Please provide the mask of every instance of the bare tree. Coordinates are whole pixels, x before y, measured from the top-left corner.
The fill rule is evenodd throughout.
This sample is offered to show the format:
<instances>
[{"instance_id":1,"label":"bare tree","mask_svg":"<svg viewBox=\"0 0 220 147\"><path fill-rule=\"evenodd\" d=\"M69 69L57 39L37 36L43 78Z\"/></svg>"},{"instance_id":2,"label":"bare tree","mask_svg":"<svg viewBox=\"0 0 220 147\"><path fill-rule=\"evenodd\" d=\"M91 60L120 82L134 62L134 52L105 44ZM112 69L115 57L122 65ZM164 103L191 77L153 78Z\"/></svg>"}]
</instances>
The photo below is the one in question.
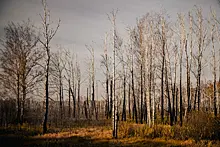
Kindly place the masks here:
<instances>
[{"instance_id":1,"label":"bare tree","mask_svg":"<svg viewBox=\"0 0 220 147\"><path fill-rule=\"evenodd\" d=\"M135 81L134 76L134 52L135 52L133 48L134 48L134 45L132 45L138 42L137 39L137 35L134 29L130 31L130 37L131 41L130 48L130 58L129 56L130 60L129 58L130 64L129 62L130 68L129 66L131 77L131 85L133 100L133 108L132 106L133 114L133 121L135 118L135 122L138 123L137 109L136 102L135 88L134 79Z\"/></svg>"},{"instance_id":2,"label":"bare tree","mask_svg":"<svg viewBox=\"0 0 220 147\"><path fill-rule=\"evenodd\" d=\"M113 58L112 56L113 61L113 65L112 82L112 90L113 88L112 93L113 91L112 96L112 100L113 104L112 109L112 121L113 133L112 131L113 135L113 138L117 138L118 136L117 131L118 133L118 123L117 114L118 114L117 110L116 106L117 108L117 101L115 95L115 60L117 44L116 26L115 22L116 20L116 16L118 11L112 11L111 14L111 16L108 16L109 20L110 21L111 21L113 29L112 32L113 30Z\"/></svg>"},{"instance_id":3,"label":"bare tree","mask_svg":"<svg viewBox=\"0 0 220 147\"><path fill-rule=\"evenodd\" d=\"M184 22L183 16L180 14L179 13L180 25L181 29L180 30L181 34L180 35L181 38L180 43L179 60L181 61L179 61L180 67L179 65L180 69L180 78L179 76L180 84L180 88L179 86L180 92L179 90L180 96L180 119L181 125L182 127L183 119L183 105L182 90L182 65L183 51L185 47L186 43L185 27Z\"/></svg>"},{"instance_id":4,"label":"bare tree","mask_svg":"<svg viewBox=\"0 0 220 147\"><path fill-rule=\"evenodd\" d=\"M110 63L109 59L110 60L108 56L108 52L107 41L108 36L106 33L104 44L104 55L102 55L101 65L105 67L103 68L106 68L105 76L106 78L106 83L105 81L106 87L105 86L106 90L106 114L107 120L110 116L111 118L111 110L112 108L110 102L110 94L109 90L110 84L110 74L109 76L110 70L109 72L110 68Z\"/></svg>"},{"instance_id":5,"label":"bare tree","mask_svg":"<svg viewBox=\"0 0 220 147\"><path fill-rule=\"evenodd\" d=\"M74 97L75 95L73 94L72 85L71 86L72 82L74 85L74 82L70 79L74 78L73 75L74 70L73 67L73 57L75 56L71 56L71 55L70 51L66 50L64 50L64 59L65 59L63 67L64 67L66 75L65 73L64 77L68 83L68 108L69 106L68 111L68 117L71 118L71 94L73 98L73 103L74 101ZM73 106L74 108L74 105Z\"/></svg>"},{"instance_id":6,"label":"bare tree","mask_svg":"<svg viewBox=\"0 0 220 147\"><path fill-rule=\"evenodd\" d=\"M122 107L122 121L126 121L126 82L127 84L126 79L127 74L126 71L127 71L126 68L126 59L124 55L126 52L125 53L126 46L125 48L121 49L123 48L116 48L118 49L116 53L116 55L118 58L119 63L121 63L122 70L121 73L119 71L118 75L119 73L119 78L123 81L122 84L124 86L120 86L119 87L121 91L122 87L123 87L123 101L122 104L123 102ZM120 93L121 95L121 92Z\"/></svg>"},{"instance_id":7,"label":"bare tree","mask_svg":"<svg viewBox=\"0 0 220 147\"><path fill-rule=\"evenodd\" d=\"M220 92L219 88L220 90L219 84L220 86L219 82L220 84L220 63L219 66L219 77L217 89L218 93L216 93L216 87L212 90L214 90L214 112L216 116L219 112L219 102ZM214 30L215 30L216 35L217 39L216 40L220 41L220 35L218 29L218 27L220 23L220 21L217 19L215 11L211 11L213 20L214 22L212 23L214 23L212 27L214 27L212 31ZM212 53L213 57L213 84L217 82L215 82L216 74L216 69L217 71L216 67L217 69L216 65L217 66L215 62L216 58L214 45L214 36L213 31L211 35L212 35L212 36L211 40L213 45L213 49ZM220 48L219 51L219 59L217 60L220 60ZM217 95L219 96L216 96Z\"/></svg>"},{"instance_id":8,"label":"bare tree","mask_svg":"<svg viewBox=\"0 0 220 147\"><path fill-rule=\"evenodd\" d=\"M5 32L5 39L2 43L3 48L0 49L1 54L0 58L2 71L0 75L0 79L9 95L13 93L17 98L17 122L21 124L25 121L24 119L26 110L25 106L26 98L35 90L37 82L41 81L41 68L39 68L38 61L42 59L44 53L39 49L37 48L38 38L35 32L33 25L32 26L29 20L28 22L23 22L23 24L15 24L12 22L10 23L4 28Z\"/></svg>"},{"instance_id":9,"label":"bare tree","mask_svg":"<svg viewBox=\"0 0 220 147\"><path fill-rule=\"evenodd\" d=\"M59 51L55 53L51 56L51 72L52 78L55 80L51 81L55 83L54 84L57 88L59 97L60 105L59 109L60 115L60 119L62 124L64 112L64 86L63 82L65 66L67 66L64 64L66 64L64 60L64 52L61 48L60 51Z\"/></svg>"},{"instance_id":10,"label":"bare tree","mask_svg":"<svg viewBox=\"0 0 220 147\"><path fill-rule=\"evenodd\" d=\"M77 85L77 94L78 98L77 102L78 100L77 105L77 111L78 113L77 118L80 118L80 109L81 111L80 106L80 101L81 103L80 96L80 90L81 86L80 88L81 84L81 74L80 65L78 61L77 60L77 56L76 59L76 71Z\"/></svg>"},{"instance_id":11,"label":"bare tree","mask_svg":"<svg viewBox=\"0 0 220 147\"><path fill-rule=\"evenodd\" d=\"M216 117L218 112L217 107L217 90L216 71L217 73L216 68L217 70L216 63L216 55L215 42L215 38L216 30L215 30L216 28L215 23L211 23L211 21L209 21L210 28L211 30L211 35L210 33L211 38L212 50L211 52L212 56L212 63L213 71L212 69L213 79L213 102L214 110L214 114Z\"/></svg>"},{"instance_id":12,"label":"bare tree","mask_svg":"<svg viewBox=\"0 0 220 147\"><path fill-rule=\"evenodd\" d=\"M164 76L165 60L165 47L166 43L165 38L165 25L164 18L162 18L161 21L161 25L162 33L161 37L162 45L162 58L161 73L161 121L164 122Z\"/></svg>"},{"instance_id":13,"label":"bare tree","mask_svg":"<svg viewBox=\"0 0 220 147\"><path fill-rule=\"evenodd\" d=\"M186 61L186 65L187 79L187 99L188 105L187 109L189 113L191 110L191 72L192 56L193 41L192 34L193 36L192 32L193 34L192 30L193 32L192 27L193 27L192 24L192 17L190 12L189 11L189 15L190 29L189 27L190 31L190 53L189 55L188 50L185 46ZM187 42L186 43L187 45Z\"/></svg>"},{"instance_id":14,"label":"bare tree","mask_svg":"<svg viewBox=\"0 0 220 147\"><path fill-rule=\"evenodd\" d=\"M194 74L196 78L196 88L194 102L194 111L196 108L196 102L198 105L197 104L198 111L200 110L201 96L201 74L203 66L202 65L203 54L208 45L209 45L210 39L207 38L207 31L205 27L204 26L204 19L202 13L202 9L200 8L196 8L196 12L197 20L192 22L194 22L194 31L197 38L198 39L196 43L197 43L197 51L195 55L194 54L194 59L196 62L197 66L197 70Z\"/></svg>"},{"instance_id":15,"label":"bare tree","mask_svg":"<svg viewBox=\"0 0 220 147\"><path fill-rule=\"evenodd\" d=\"M177 71L178 55L178 48L175 42L174 51L174 57L175 55L174 60L174 78L172 88L172 92L173 104L172 109L173 107L173 112L174 122L177 122L178 104L177 99L177 91L176 93L177 89L176 83L177 81L177 77L176 79L177 75Z\"/></svg>"},{"instance_id":16,"label":"bare tree","mask_svg":"<svg viewBox=\"0 0 220 147\"><path fill-rule=\"evenodd\" d=\"M144 19L146 18L142 18L138 24L138 33L139 37L138 35L139 40L137 40L138 42L138 47L140 51L139 50L140 56L140 100L141 98L140 107L140 122L142 125L143 121L144 114L143 107L144 105L142 104L146 103L144 101L144 85L145 87L143 80L144 82L145 77L142 77L146 74L144 74L145 66L145 50L143 45L144 37L143 35L144 27L143 25L145 21Z\"/></svg>"},{"instance_id":17,"label":"bare tree","mask_svg":"<svg viewBox=\"0 0 220 147\"><path fill-rule=\"evenodd\" d=\"M95 98L95 63L94 48L92 46L88 47L90 46L86 46L86 47L89 51L91 55L91 63L90 67L91 69L91 73L89 73L91 76L92 84L91 82L92 86L91 84L92 92L92 98L91 103L92 107L91 114L92 112L92 116L93 114L96 115L96 111ZM97 117L96 118L97 120Z\"/></svg>"},{"instance_id":18,"label":"bare tree","mask_svg":"<svg viewBox=\"0 0 220 147\"><path fill-rule=\"evenodd\" d=\"M46 133L47 131L47 122L48 118L49 102L49 71L51 58L51 54L50 43L53 38L55 35L60 25L60 19L59 21L56 28L54 29L51 27L52 23L50 19L50 12L48 8L48 6L46 0L42 0L42 4L44 9L43 15L40 15L42 22L42 35L40 39L39 40L43 46L44 49L46 53L46 65L45 69L46 73L45 78L45 88L46 108L44 120L43 127L43 133Z\"/></svg>"}]
</instances>

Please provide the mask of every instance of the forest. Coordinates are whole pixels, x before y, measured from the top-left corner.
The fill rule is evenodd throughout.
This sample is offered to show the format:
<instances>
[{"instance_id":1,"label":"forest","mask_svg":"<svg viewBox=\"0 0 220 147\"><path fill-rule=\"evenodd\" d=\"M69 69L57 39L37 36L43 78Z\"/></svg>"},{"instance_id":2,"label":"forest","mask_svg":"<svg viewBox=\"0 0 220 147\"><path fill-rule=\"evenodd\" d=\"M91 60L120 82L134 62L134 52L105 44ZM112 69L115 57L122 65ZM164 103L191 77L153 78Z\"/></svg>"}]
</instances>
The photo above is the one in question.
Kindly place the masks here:
<instances>
[{"instance_id":1,"label":"forest","mask_svg":"<svg viewBox=\"0 0 220 147\"><path fill-rule=\"evenodd\" d=\"M25 20L18 23L10 22L4 28L4 37L1 41L0 52L0 144L4 146L125 146L219 146L220 132L220 31L220 21L214 10L210 9L210 13L204 15L202 8L195 6L187 13L178 13L174 22L164 10L159 13L149 12L137 19L135 26L125 28L129 37L120 36L117 27L117 18L118 10L114 10L106 15L112 27L108 33L104 34L103 49L100 62L102 72L104 79L100 81L104 89L100 96L97 81L97 65L95 57L96 51L94 45L85 45L86 50L89 54L86 65L86 73L82 73L82 65L76 53L61 46L53 50L51 43L62 25L62 19L51 20L51 14L46 0L42 0L43 11L39 16L41 20L40 27L34 25L31 20ZM82 91L82 86L87 89ZM85 79L81 77L87 75Z\"/></svg>"}]
</instances>

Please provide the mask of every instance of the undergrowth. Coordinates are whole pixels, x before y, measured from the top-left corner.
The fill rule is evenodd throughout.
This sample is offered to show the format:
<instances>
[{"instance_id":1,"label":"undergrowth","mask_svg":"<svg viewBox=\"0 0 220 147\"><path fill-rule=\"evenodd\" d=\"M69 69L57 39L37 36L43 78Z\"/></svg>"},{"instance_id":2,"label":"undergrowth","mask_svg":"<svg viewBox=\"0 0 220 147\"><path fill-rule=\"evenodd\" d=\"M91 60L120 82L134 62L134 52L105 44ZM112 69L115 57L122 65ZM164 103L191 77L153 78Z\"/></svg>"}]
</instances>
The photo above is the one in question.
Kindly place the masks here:
<instances>
[{"instance_id":1,"label":"undergrowth","mask_svg":"<svg viewBox=\"0 0 220 147\"><path fill-rule=\"evenodd\" d=\"M130 137L134 137L153 138L175 139L180 140L185 140L192 139L196 141L203 140L219 140L220 138L220 119L219 117L215 117L209 114L202 112L192 112L185 121L183 126L178 125L178 124L173 126L157 124L151 127L145 124L137 124L125 122L120 123L119 131L122 138Z\"/></svg>"}]
</instances>

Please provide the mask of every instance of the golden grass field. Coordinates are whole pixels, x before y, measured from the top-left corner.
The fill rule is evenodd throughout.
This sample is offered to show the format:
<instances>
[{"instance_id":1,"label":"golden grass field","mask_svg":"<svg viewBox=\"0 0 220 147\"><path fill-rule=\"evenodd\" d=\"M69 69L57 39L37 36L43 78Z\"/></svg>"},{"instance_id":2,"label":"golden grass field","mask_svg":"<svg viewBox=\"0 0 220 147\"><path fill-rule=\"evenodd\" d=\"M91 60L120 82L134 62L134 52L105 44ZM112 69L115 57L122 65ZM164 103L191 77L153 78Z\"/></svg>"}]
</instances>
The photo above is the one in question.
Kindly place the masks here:
<instances>
[{"instance_id":1,"label":"golden grass field","mask_svg":"<svg viewBox=\"0 0 220 147\"><path fill-rule=\"evenodd\" d=\"M154 138L139 137L137 136L126 137L123 133L124 133L124 129L123 125L128 125L122 123L119 130L118 139L112 139L112 133L110 125L108 126L103 126L91 125L82 127L82 126L78 127L66 128L59 130L53 131L44 135L40 133L39 134L29 133L35 131L29 127L22 127L21 125L19 130L12 131L1 129L0 140L1 147L4 146L66 146L76 146L80 147L89 146L101 146L99 147L108 146L151 146L155 147L160 146L216 146L216 147L220 145L219 141L201 140L196 142L196 141L192 139L182 140L167 139L166 137ZM145 125L131 124L134 127L139 127Z\"/></svg>"}]
</instances>

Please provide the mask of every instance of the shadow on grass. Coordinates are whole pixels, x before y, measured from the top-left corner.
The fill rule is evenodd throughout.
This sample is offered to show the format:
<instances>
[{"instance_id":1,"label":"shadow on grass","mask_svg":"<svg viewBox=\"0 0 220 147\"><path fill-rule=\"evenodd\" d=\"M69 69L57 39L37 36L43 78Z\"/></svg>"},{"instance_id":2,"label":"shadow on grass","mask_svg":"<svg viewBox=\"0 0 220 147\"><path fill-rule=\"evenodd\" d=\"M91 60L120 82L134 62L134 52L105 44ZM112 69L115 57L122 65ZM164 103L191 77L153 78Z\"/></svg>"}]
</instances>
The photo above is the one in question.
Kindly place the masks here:
<instances>
[{"instance_id":1,"label":"shadow on grass","mask_svg":"<svg viewBox=\"0 0 220 147\"><path fill-rule=\"evenodd\" d=\"M134 146L151 146L155 147L160 146L175 146L166 142L162 142L151 140L145 139L147 140L135 140L131 142L133 143L126 143L126 140L122 141L118 140L101 140L103 139L97 140L92 139L89 137L82 137L78 136L66 137L55 138L57 137L43 138L35 136L41 132L27 130L9 129L0 129L0 146L3 147L14 147L12 146L21 147L25 146L50 147L54 147L63 146L67 147L71 146L76 147L95 147L116 146L125 146L129 147Z\"/></svg>"},{"instance_id":2,"label":"shadow on grass","mask_svg":"<svg viewBox=\"0 0 220 147\"><path fill-rule=\"evenodd\" d=\"M145 147L168 147L172 146L172 147L176 146L174 147L180 146L182 145L177 145L165 142L161 142L152 140L145 140L143 141L138 141L131 143L122 145L128 147L140 147L138 146Z\"/></svg>"},{"instance_id":3,"label":"shadow on grass","mask_svg":"<svg viewBox=\"0 0 220 147\"><path fill-rule=\"evenodd\" d=\"M61 147L59 146L65 147L74 146L78 147L95 146L115 146L113 145L114 144L110 145L109 142L97 142L88 138L80 137L75 136L67 138L33 138L29 137L15 136L12 135L8 136L0 136L0 143L1 147L8 147L6 146L13 147L11 146L28 147L28 146L35 147Z\"/></svg>"},{"instance_id":4,"label":"shadow on grass","mask_svg":"<svg viewBox=\"0 0 220 147\"><path fill-rule=\"evenodd\" d=\"M57 146L67 147L71 146L76 147L96 147L115 146L125 146L130 147L135 146L133 147L140 146L150 146L154 147L161 146L174 146L174 145L163 142L158 142L146 140L147 141L139 141L131 143L123 143L123 144L119 141L116 140L112 141L93 140L88 137L81 137L75 136L67 138L35 138L20 136L10 135L6 135L8 136L0 136L0 143L1 147L10 146L8 147L14 146L18 147L22 146L23 147L31 146L38 147L59 147Z\"/></svg>"}]
</instances>

